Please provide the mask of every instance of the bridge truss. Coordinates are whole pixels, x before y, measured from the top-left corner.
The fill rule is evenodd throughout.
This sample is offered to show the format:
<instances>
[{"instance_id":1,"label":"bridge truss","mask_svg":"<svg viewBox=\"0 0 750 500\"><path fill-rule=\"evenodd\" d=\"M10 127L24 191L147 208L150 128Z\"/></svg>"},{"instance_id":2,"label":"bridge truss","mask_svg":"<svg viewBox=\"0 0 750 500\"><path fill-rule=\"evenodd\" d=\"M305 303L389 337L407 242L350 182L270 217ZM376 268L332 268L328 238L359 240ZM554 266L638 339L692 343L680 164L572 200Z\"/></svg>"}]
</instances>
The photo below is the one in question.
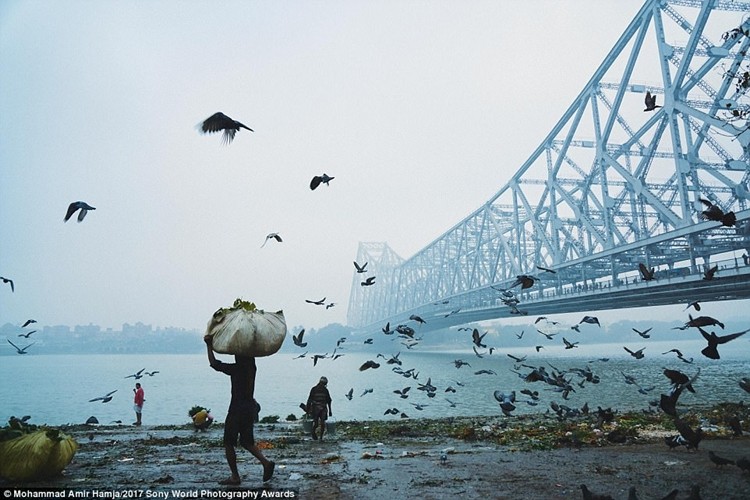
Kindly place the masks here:
<instances>
[{"instance_id":1,"label":"bridge truss","mask_svg":"<svg viewBox=\"0 0 750 500\"><path fill-rule=\"evenodd\" d=\"M750 174L750 4L729 1L647 0L588 83L530 157L491 199L412 257L404 261L384 243L360 243L356 261L369 263L369 274L377 276L377 286L361 287L359 274L353 277L348 314L349 325L363 328L428 309L445 317L458 310L485 309L489 318L508 314L497 308L498 290L509 287L520 274L532 274L540 279L540 288L562 290L605 282L614 286L637 276L640 262L664 276L684 271L693 274L721 255L750 248L750 215L748 181ZM738 215L738 223L731 227L701 220L702 198ZM645 92L655 95L660 108L644 112Z\"/></svg>"}]
</instances>

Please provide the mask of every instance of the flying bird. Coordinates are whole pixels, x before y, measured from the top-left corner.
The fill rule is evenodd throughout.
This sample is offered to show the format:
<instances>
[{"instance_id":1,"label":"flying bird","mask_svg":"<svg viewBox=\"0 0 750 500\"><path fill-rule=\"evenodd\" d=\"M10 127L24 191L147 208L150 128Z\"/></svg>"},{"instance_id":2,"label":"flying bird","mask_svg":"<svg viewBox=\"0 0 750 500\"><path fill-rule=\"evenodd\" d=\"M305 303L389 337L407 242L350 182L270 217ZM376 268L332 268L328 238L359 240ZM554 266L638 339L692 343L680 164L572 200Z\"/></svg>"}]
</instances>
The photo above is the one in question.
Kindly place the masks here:
<instances>
[{"instance_id":1,"label":"flying bird","mask_svg":"<svg viewBox=\"0 0 750 500\"><path fill-rule=\"evenodd\" d=\"M373 393L374 389L372 388L368 388L363 391L363 393L359 396L362 397L367 394Z\"/></svg>"},{"instance_id":2,"label":"flying bird","mask_svg":"<svg viewBox=\"0 0 750 500\"><path fill-rule=\"evenodd\" d=\"M366 268L368 264L366 261L364 265L360 265L355 261L353 261L354 266L355 266L357 274L358 273L365 273L367 272Z\"/></svg>"},{"instance_id":3,"label":"flying bird","mask_svg":"<svg viewBox=\"0 0 750 500\"><path fill-rule=\"evenodd\" d=\"M76 211L80 210L77 219L79 223L83 221L87 214L91 210L95 210L95 208L82 201L77 201L70 204L67 210L66 214L64 218L64 222L67 222Z\"/></svg>"},{"instance_id":4,"label":"flying bird","mask_svg":"<svg viewBox=\"0 0 750 500\"><path fill-rule=\"evenodd\" d=\"M106 403L112 400L112 394L113 394L118 391L116 390L110 392L103 396L97 397L89 400L89 402L102 401L102 403Z\"/></svg>"},{"instance_id":5,"label":"flying bird","mask_svg":"<svg viewBox=\"0 0 750 500\"><path fill-rule=\"evenodd\" d=\"M335 306L336 304L332 302L327 304L326 304L325 308L326 310L331 308Z\"/></svg>"},{"instance_id":6,"label":"flying bird","mask_svg":"<svg viewBox=\"0 0 750 500\"><path fill-rule=\"evenodd\" d=\"M326 300L326 297L323 297L325 298L316 301L307 299L305 299L305 302L308 303L316 305L324 305Z\"/></svg>"},{"instance_id":7,"label":"flying bird","mask_svg":"<svg viewBox=\"0 0 750 500\"><path fill-rule=\"evenodd\" d=\"M353 397L353 388L350 388L350 389L345 395L347 399L351 401Z\"/></svg>"},{"instance_id":8,"label":"flying bird","mask_svg":"<svg viewBox=\"0 0 750 500\"><path fill-rule=\"evenodd\" d=\"M643 338L650 338L649 332L653 329L651 328L649 328L643 331L641 331L635 328L632 328L633 331Z\"/></svg>"},{"instance_id":9,"label":"flying bird","mask_svg":"<svg viewBox=\"0 0 750 500\"><path fill-rule=\"evenodd\" d=\"M427 322L422 318L419 316L415 314L411 314L413 315L410 315L409 319L417 322L421 324L423 324Z\"/></svg>"},{"instance_id":10,"label":"flying bird","mask_svg":"<svg viewBox=\"0 0 750 500\"><path fill-rule=\"evenodd\" d=\"M408 397L408 392L411 388L411 386L408 386L403 389L399 390L398 389L393 391L393 392L397 394L403 399L409 398Z\"/></svg>"},{"instance_id":11,"label":"flying bird","mask_svg":"<svg viewBox=\"0 0 750 500\"><path fill-rule=\"evenodd\" d=\"M34 319L30 319L26 321L25 321L21 328L24 328L30 324L35 323L37 323L38 322Z\"/></svg>"},{"instance_id":12,"label":"flying bird","mask_svg":"<svg viewBox=\"0 0 750 500\"><path fill-rule=\"evenodd\" d=\"M131 377L137 380L143 377L143 372L145 371L145 367L134 374L129 375L123 378L131 378Z\"/></svg>"},{"instance_id":13,"label":"flying bird","mask_svg":"<svg viewBox=\"0 0 750 500\"><path fill-rule=\"evenodd\" d=\"M305 332L305 331L304 327L297 335L293 335L293 341L296 346L301 347L306 347L307 343L303 341L303 336Z\"/></svg>"},{"instance_id":14,"label":"flying bird","mask_svg":"<svg viewBox=\"0 0 750 500\"><path fill-rule=\"evenodd\" d=\"M156 374L160 373L157 369L156 371L146 372L144 373L147 375L151 377L155 375Z\"/></svg>"},{"instance_id":15,"label":"flying bird","mask_svg":"<svg viewBox=\"0 0 750 500\"><path fill-rule=\"evenodd\" d=\"M14 284L13 280L4 277L0 277L0 281L1 279L3 283L5 283L9 284L12 292L14 292Z\"/></svg>"},{"instance_id":16,"label":"flying bird","mask_svg":"<svg viewBox=\"0 0 750 500\"><path fill-rule=\"evenodd\" d=\"M656 108L661 107L661 105L657 105L656 102L656 95L652 95L649 90L646 93L645 100L644 98L646 109L645 107L644 112L654 111Z\"/></svg>"},{"instance_id":17,"label":"flying bird","mask_svg":"<svg viewBox=\"0 0 750 500\"><path fill-rule=\"evenodd\" d=\"M480 335L478 329L474 328L472 332L472 340L474 344L478 347L482 348L486 348L487 346L486 345L482 343L483 338L487 335L488 332L483 333L485 334Z\"/></svg>"},{"instance_id":18,"label":"flying bird","mask_svg":"<svg viewBox=\"0 0 750 500\"><path fill-rule=\"evenodd\" d=\"M601 326L597 317L589 316L584 316L579 323L579 324L584 323L591 324L595 324L601 327Z\"/></svg>"},{"instance_id":19,"label":"flying bird","mask_svg":"<svg viewBox=\"0 0 750 500\"><path fill-rule=\"evenodd\" d=\"M310 190L315 190L322 182L328 186L330 181L334 179L334 177L331 177L324 173L320 176L314 176L310 183Z\"/></svg>"},{"instance_id":20,"label":"flying bird","mask_svg":"<svg viewBox=\"0 0 750 500\"><path fill-rule=\"evenodd\" d=\"M376 277L374 276L370 276L372 277L367 277L365 280L360 283L362 287L363 286L370 286L374 284L375 282Z\"/></svg>"},{"instance_id":21,"label":"flying bird","mask_svg":"<svg viewBox=\"0 0 750 500\"><path fill-rule=\"evenodd\" d=\"M654 267L648 268L644 263L639 263L639 269L641 276L641 278L645 281L655 280L655 271Z\"/></svg>"},{"instance_id":22,"label":"flying bird","mask_svg":"<svg viewBox=\"0 0 750 500\"><path fill-rule=\"evenodd\" d=\"M25 333L18 334L19 337L23 337L27 339L34 333L38 330L32 330L32 331Z\"/></svg>"},{"instance_id":23,"label":"flying bird","mask_svg":"<svg viewBox=\"0 0 750 500\"><path fill-rule=\"evenodd\" d=\"M691 327L701 327L717 325L724 330L724 324L714 318L707 316L700 316L694 319L689 313L689 321L680 327L675 327L672 329L677 329L684 330Z\"/></svg>"},{"instance_id":24,"label":"flying bird","mask_svg":"<svg viewBox=\"0 0 750 500\"><path fill-rule=\"evenodd\" d=\"M731 227L736 224L736 214L732 211L726 213L719 207L708 200L700 198L700 201L707 209L701 212L701 219L719 222L724 226Z\"/></svg>"},{"instance_id":25,"label":"flying bird","mask_svg":"<svg viewBox=\"0 0 750 500\"><path fill-rule=\"evenodd\" d=\"M36 343L32 343L22 348L20 348L14 344L8 339L6 339L16 350L18 355L19 354L27 354L26 350L30 347Z\"/></svg>"},{"instance_id":26,"label":"flying bird","mask_svg":"<svg viewBox=\"0 0 750 500\"><path fill-rule=\"evenodd\" d=\"M546 272L556 274L556 271L550 268L545 267L537 265L536 268L544 272Z\"/></svg>"},{"instance_id":27,"label":"flying bird","mask_svg":"<svg viewBox=\"0 0 750 500\"><path fill-rule=\"evenodd\" d=\"M637 359L641 359L645 356L643 353L644 348L642 348L634 352L626 347L623 347L630 355Z\"/></svg>"},{"instance_id":28,"label":"flying bird","mask_svg":"<svg viewBox=\"0 0 750 500\"><path fill-rule=\"evenodd\" d=\"M563 337L563 341L565 345L565 349L570 349L578 347L579 342L572 342L572 343L568 341Z\"/></svg>"},{"instance_id":29,"label":"flying bird","mask_svg":"<svg viewBox=\"0 0 750 500\"><path fill-rule=\"evenodd\" d=\"M692 307L697 311L701 311L701 307L699 301L693 301L689 303L684 310L686 310Z\"/></svg>"},{"instance_id":30,"label":"flying bird","mask_svg":"<svg viewBox=\"0 0 750 500\"><path fill-rule=\"evenodd\" d=\"M359 367L359 371L364 371L371 368L375 369L380 367L380 364L372 360L368 360Z\"/></svg>"},{"instance_id":31,"label":"flying bird","mask_svg":"<svg viewBox=\"0 0 750 500\"><path fill-rule=\"evenodd\" d=\"M242 128L246 129L252 132L254 130L220 112L217 112L202 122L200 128L201 132L205 134L223 131L223 135L222 142L227 145L231 143L234 138L236 133Z\"/></svg>"},{"instance_id":32,"label":"flying bird","mask_svg":"<svg viewBox=\"0 0 750 500\"><path fill-rule=\"evenodd\" d=\"M261 248L263 248L268 241L272 239L278 242L282 242L283 241L279 234L275 232L272 232L267 235Z\"/></svg>"},{"instance_id":33,"label":"flying bird","mask_svg":"<svg viewBox=\"0 0 750 500\"><path fill-rule=\"evenodd\" d=\"M718 352L718 345L726 343L739 337L750 331L750 329L735 333L721 336L717 336L714 332L709 333L699 327L698 328L704 338L708 342L708 346L700 352L710 359L720 359L720 356Z\"/></svg>"},{"instance_id":34,"label":"flying bird","mask_svg":"<svg viewBox=\"0 0 750 500\"><path fill-rule=\"evenodd\" d=\"M517 275L516 280L509 287L510 289L520 284L522 289L527 289L532 287L536 281L539 281L539 278L531 275Z\"/></svg>"},{"instance_id":35,"label":"flying bird","mask_svg":"<svg viewBox=\"0 0 750 500\"><path fill-rule=\"evenodd\" d=\"M718 270L718 265L714 265L714 266L704 271L703 279L706 280L711 280L715 277L714 276Z\"/></svg>"}]
</instances>

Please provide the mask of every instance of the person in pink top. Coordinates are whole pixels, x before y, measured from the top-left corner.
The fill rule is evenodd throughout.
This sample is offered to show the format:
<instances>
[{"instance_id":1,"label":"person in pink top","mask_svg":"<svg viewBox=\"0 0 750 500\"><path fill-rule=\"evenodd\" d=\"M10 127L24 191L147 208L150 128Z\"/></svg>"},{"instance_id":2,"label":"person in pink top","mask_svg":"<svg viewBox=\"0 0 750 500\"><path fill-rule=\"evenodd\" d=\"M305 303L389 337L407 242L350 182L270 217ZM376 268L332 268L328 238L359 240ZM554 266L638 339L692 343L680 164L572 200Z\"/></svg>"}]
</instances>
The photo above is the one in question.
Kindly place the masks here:
<instances>
[{"instance_id":1,"label":"person in pink top","mask_svg":"<svg viewBox=\"0 0 750 500\"><path fill-rule=\"evenodd\" d=\"M140 383L136 383L134 390L134 408L136 415L136 422L133 423L133 425L140 426L142 423L141 417L143 404L145 400L144 397L144 391Z\"/></svg>"}]
</instances>

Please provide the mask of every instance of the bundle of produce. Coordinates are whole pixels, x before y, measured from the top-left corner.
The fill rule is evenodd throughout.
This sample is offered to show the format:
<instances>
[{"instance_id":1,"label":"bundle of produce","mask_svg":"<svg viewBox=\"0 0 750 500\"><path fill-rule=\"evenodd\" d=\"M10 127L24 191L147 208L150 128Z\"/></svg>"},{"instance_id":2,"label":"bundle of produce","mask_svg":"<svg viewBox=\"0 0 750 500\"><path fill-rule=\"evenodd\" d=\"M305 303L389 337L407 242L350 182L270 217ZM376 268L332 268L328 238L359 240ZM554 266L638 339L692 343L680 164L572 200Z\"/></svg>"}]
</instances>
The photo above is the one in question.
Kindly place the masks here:
<instances>
[{"instance_id":1,"label":"bundle of produce","mask_svg":"<svg viewBox=\"0 0 750 500\"><path fill-rule=\"evenodd\" d=\"M0 430L0 477L10 481L29 482L57 476L70 463L77 449L78 445L74 439L56 429L42 428L27 424L22 420L11 417L8 427Z\"/></svg>"},{"instance_id":2,"label":"bundle of produce","mask_svg":"<svg viewBox=\"0 0 750 500\"><path fill-rule=\"evenodd\" d=\"M283 311L269 312L258 309L254 303L237 299L231 308L222 308L215 312L208 324L206 334L212 336L212 345L214 350L219 353L256 357L268 356L278 352L286 336L286 325Z\"/></svg>"}]
</instances>

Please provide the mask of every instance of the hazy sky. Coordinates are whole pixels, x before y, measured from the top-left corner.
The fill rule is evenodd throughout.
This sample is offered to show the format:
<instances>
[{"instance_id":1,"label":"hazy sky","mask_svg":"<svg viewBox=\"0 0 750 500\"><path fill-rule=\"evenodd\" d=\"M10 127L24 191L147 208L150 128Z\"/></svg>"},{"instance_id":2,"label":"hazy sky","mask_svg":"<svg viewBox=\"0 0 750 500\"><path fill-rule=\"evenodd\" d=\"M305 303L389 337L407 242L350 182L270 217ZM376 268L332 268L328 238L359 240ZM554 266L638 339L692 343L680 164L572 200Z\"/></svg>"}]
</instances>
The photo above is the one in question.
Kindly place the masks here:
<instances>
[{"instance_id":1,"label":"hazy sky","mask_svg":"<svg viewBox=\"0 0 750 500\"><path fill-rule=\"evenodd\" d=\"M641 0L397 1L62 1L5 0L0 5L0 275L15 280L16 293L0 287L0 324L36 318L41 325L93 323L118 329L124 322L203 329L214 311L241 296L267 310L284 309L288 324L316 328L332 322L344 323L359 241L384 241L407 259L498 192L559 119L642 5ZM228 147L218 135L200 135L195 125L219 110L255 129L254 133L242 130ZM62 221L69 202L83 200L97 208L82 223ZM324 172L336 179L311 192L310 178ZM337 305L329 310L303 302L324 297ZM269 232L278 232L285 241L261 246Z\"/></svg>"}]
</instances>

